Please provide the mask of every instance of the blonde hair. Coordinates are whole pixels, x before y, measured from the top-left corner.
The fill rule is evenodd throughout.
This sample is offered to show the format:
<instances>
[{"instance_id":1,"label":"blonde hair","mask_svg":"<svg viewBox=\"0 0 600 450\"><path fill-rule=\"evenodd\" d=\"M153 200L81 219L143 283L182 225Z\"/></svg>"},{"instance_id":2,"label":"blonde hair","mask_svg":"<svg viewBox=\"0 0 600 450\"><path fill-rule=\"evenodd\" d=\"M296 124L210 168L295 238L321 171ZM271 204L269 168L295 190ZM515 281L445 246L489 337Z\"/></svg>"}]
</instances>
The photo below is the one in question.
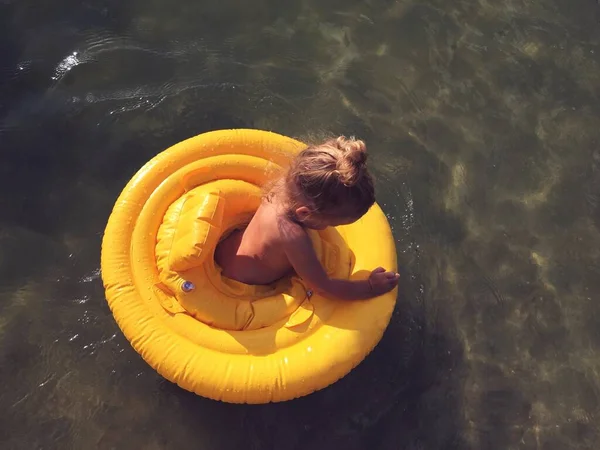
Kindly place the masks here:
<instances>
[{"instance_id":1,"label":"blonde hair","mask_svg":"<svg viewBox=\"0 0 600 450\"><path fill-rule=\"evenodd\" d=\"M272 186L267 199L283 191L288 212L292 215L299 206L310 207L312 214L324 216L342 216L357 219L364 215L375 202L374 182L366 167L367 156L365 143L361 140L341 136L327 141L319 145L311 146L302 151L293 159L287 172L279 181Z\"/></svg>"}]
</instances>

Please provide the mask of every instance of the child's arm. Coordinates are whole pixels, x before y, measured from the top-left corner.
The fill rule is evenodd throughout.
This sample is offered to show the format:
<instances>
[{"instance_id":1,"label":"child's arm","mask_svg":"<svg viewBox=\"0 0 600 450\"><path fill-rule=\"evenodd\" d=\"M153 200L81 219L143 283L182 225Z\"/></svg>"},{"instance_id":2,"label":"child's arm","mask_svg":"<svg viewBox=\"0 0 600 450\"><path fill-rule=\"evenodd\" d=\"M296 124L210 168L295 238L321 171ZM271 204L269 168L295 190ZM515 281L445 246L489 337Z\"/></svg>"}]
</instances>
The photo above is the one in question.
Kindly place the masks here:
<instances>
[{"instance_id":1,"label":"child's arm","mask_svg":"<svg viewBox=\"0 0 600 450\"><path fill-rule=\"evenodd\" d=\"M399 274L387 272L382 268L375 269L371 274L368 280L350 280L329 278L315 254L310 237L301 226L285 221L281 221L280 229L286 254L295 271L312 289L321 294L348 300L361 300L381 295L393 289L398 284Z\"/></svg>"}]
</instances>

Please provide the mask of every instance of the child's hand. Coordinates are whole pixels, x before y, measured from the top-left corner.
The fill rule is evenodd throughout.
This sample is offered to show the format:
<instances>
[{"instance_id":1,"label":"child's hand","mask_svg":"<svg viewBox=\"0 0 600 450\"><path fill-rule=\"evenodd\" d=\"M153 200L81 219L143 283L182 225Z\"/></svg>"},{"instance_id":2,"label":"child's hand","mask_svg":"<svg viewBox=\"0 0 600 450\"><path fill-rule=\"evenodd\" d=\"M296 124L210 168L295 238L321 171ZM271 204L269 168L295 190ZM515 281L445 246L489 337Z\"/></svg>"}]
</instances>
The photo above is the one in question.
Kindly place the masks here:
<instances>
[{"instance_id":1,"label":"child's hand","mask_svg":"<svg viewBox=\"0 0 600 450\"><path fill-rule=\"evenodd\" d=\"M386 271L383 267L378 267L372 271L368 279L372 293L376 296L378 296L390 291L397 286L400 275L397 273Z\"/></svg>"}]
</instances>

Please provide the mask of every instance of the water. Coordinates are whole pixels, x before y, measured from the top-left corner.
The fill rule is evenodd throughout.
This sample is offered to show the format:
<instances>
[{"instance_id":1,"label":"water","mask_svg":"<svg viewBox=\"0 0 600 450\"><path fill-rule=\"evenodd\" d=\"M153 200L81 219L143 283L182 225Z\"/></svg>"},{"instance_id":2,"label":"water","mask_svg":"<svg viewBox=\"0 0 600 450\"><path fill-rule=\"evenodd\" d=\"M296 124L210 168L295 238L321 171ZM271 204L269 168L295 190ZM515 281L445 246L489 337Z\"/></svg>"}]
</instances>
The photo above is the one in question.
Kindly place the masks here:
<instances>
[{"instance_id":1,"label":"water","mask_svg":"<svg viewBox=\"0 0 600 450\"><path fill-rule=\"evenodd\" d=\"M599 6L592 0L397 0L217 1L59 1L3 0L0 4L0 396L0 447L4 449L384 449L595 449L599 447L600 294L600 55ZM107 308L99 275L99 244L111 206L126 182L149 158L175 142L206 130L252 126L302 138L319 137L326 132L355 134L368 142L379 198L393 225L402 270L401 293L391 324L379 347L355 371L329 389L296 401L276 405L240 406L216 403L182 391L155 374L127 344Z\"/></svg>"}]
</instances>

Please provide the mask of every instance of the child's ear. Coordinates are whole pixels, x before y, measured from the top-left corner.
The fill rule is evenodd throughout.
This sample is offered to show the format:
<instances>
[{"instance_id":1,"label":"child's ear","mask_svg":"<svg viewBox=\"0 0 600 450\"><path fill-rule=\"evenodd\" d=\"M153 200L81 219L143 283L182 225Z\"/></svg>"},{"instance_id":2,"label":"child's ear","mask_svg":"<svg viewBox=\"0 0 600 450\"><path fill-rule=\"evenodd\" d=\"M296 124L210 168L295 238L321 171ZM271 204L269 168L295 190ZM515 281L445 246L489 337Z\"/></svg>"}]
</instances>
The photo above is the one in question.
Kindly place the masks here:
<instances>
[{"instance_id":1,"label":"child's ear","mask_svg":"<svg viewBox=\"0 0 600 450\"><path fill-rule=\"evenodd\" d=\"M307 219L310 215L310 211L311 212L309 208L305 206L298 207L295 212L296 216L296 217L299 221L303 221Z\"/></svg>"}]
</instances>

